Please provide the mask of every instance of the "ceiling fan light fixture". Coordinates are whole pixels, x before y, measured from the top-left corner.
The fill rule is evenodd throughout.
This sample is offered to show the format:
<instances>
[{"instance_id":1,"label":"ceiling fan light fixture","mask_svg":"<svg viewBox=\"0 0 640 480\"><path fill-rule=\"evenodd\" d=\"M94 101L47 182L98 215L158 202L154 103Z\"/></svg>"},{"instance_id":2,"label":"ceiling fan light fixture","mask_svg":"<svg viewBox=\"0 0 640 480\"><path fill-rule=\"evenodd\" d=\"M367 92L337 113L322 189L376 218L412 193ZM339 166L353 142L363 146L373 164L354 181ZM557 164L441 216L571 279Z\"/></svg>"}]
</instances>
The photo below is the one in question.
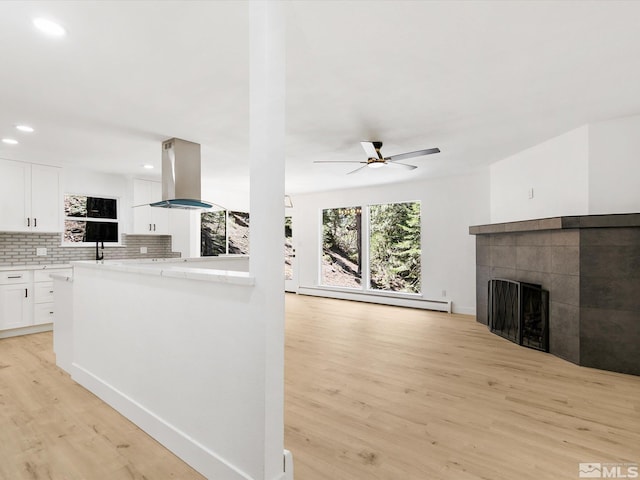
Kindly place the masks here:
<instances>
[{"instance_id":1,"label":"ceiling fan light fixture","mask_svg":"<svg viewBox=\"0 0 640 480\"><path fill-rule=\"evenodd\" d=\"M375 169L380 168L385 166L385 163L383 162L371 162L366 165L370 168L374 168Z\"/></svg>"}]
</instances>

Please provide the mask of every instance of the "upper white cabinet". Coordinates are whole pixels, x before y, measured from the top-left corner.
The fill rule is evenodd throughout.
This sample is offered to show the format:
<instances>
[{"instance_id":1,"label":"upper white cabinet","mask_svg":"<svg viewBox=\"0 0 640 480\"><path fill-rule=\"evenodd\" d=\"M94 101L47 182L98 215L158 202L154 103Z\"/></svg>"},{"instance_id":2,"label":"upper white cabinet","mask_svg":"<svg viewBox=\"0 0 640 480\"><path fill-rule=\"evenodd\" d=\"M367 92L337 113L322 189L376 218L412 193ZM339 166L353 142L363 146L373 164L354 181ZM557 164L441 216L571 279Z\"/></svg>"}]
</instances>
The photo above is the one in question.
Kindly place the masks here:
<instances>
[{"instance_id":1,"label":"upper white cabinet","mask_svg":"<svg viewBox=\"0 0 640 480\"><path fill-rule=\"evenodd\" d=\"M0 160L0 231L21 231L60 232L62 227L61 221L60 168L26 163L8 160Z\"/></svg>"},{"instance_id":2,"label":"upper white cabinet","mask_svg":"<svg viewBox=\"0 0 640 480\"><path fill-rule=\"evenodd\" d=\"M162 186L160 182L138 179L133 179L133 205L134 233L139 234L168 234L168 211L162 208L150 207L148 204L162 200Z\"/></svg>"}]
</instances>

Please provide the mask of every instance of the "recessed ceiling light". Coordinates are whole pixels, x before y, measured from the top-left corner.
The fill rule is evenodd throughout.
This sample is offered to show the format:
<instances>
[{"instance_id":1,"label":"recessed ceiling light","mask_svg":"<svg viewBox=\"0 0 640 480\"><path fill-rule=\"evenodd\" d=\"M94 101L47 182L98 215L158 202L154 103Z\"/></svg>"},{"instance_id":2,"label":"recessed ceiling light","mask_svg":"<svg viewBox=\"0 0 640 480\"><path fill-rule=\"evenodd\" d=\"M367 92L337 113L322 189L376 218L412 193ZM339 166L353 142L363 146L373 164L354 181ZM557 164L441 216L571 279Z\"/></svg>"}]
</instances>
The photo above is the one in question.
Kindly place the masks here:
<instances>
[{"instance_id":1,"label":"recessed ceiling light","mask_svg":"<svg viewBox=\"0 0 640 480\"><path fill-rule=\"evenodd\" d=\"M50 20L43 18L37 18L33 20L33 22L36 28L37 28L42 32L48 35L58 37L64 36L66 34L66 30L60 25Z\"/></svg>"},{"instance_id":2,"label":"recessed ceiling light","mask_svg":"<svg viewBox=\"0 0 640 480\"><path fill-rule=\"evenodd\" d=\"M17 140L9 138L3 138L2 141L4 143L12 145L15 145L19 143Z\"/></svg>"},{"instance_id":3,"label":"recessed ceiling light","mask_svg":"<svg viewBox=\"0 0 640 480\"><path fill-rule=\"evenodd\" d=\"M145 164L144 166L143 164L143 168L148 169L154 169L154 166L149 164Z\"/></svg>"},{"instance_id":4,"label":"recessed ceiling light","mask_svg":"<svg viewBox=\"0 0 640 480\"><path fill-rule=\"evenodd\" d=\"M34 129L31 127L27 125L16 125L16 129L17 129L23 132L30 132L28 133L34 132Z\"/></svg>"}]
</instances>

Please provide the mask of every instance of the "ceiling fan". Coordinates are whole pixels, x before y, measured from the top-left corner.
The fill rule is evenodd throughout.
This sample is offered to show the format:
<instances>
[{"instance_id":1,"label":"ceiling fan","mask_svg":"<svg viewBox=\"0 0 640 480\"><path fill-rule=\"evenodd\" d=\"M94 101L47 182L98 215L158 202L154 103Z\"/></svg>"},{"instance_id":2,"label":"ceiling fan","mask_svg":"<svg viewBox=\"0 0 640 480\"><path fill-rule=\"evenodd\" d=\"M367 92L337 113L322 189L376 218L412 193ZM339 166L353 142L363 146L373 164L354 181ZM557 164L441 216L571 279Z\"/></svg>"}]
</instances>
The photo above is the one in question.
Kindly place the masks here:
<instances>
[{"instance_id":1,"label":"ceiling fan","mask_svg":"<svg viewBox=\"0 0 640 480\"><path fill-rule=\"evenodd\" d=\"M314 163L357 163L365 165L347 173L352 174L361 170L366 167L377 168L387 166L395 168L400 168L408 170L412 170L418 167L402 163L395 163L401 160L438 153L440 152L439 148L433 148L399 154L388 157L383 157L380 150L384 142L376 141L364 141L360 142L368 157L367 161L314 161Z\"/></svg>"}]
</instances>

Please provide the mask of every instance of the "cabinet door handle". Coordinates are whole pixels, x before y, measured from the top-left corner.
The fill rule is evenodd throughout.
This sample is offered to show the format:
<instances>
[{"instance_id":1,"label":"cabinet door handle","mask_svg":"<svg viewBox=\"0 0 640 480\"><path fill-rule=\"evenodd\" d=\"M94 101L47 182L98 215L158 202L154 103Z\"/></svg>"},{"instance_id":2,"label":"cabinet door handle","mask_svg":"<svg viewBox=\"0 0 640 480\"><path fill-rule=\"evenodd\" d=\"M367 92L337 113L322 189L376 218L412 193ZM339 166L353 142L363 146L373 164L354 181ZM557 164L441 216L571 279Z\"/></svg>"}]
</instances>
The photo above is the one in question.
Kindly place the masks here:
<instances>
[{"instance_id":1,"label":"cabinet door handle","mask_svg":"<svg viewBox=\"0 0 640 480\"><path fill-rule=\"evenodd\" d=\"M18 279L22 278L22 275L18 275L16 276L9 276L6 278L11 279Z\"/></svg>"},{"instance_id":2,"label":"cabinet door handle","mask_svg":"<svg viewBox=\"0 0 640 480\"><path fill-rule=\"evenodd\" d=\"M153 230L152 229L152 224L149 224L149 231Z\"/></svg>"},{"instance_id":3,"label":"cabinet door handle","mask_svg":"<svg viewBox=\"0 0 640 480\"><path fill-rule=\"evenodd\" d=\"M52 290L50 290L49 293L52 294L55 292Z\"/></svg>"},{"instance_id":4,"label":"cabinet door handle","mask_svg":"<svg viewBox=\"0 0 640 480\"><path fill-rule=\"evenodd\" d=\"M30 224L30 219L31 218L27 217L27 225L28 227L32 226Z\"/></svg>"},{"instance_id":5,"label":"cabinet door handle","mask_svg":"<svg viewBox=\"0 0 640 480\"><path fill-rule=\"evenodd\" d=\"M37 227L37 218L34 218L34 227Z\"/></svg>"},{"instance_id":6,"label":"cabinet door handle","mask_svg":"<svg viewBox=\"0 0 640 480\"><path fill-rule=\"evenodd\" d=\"M25 288L25 298L28 298L28 290L29 289Z\"/></svg>"},{"instance_id":7,"label":"cabinet door handle","mask_svg":"<svg viewBox=\"0 0 640 480\"><path fill-rule=\"evenodd\" d=\"M153 224L153 231L156 231L156 224Z\"/></svg>"}]
</instances>

